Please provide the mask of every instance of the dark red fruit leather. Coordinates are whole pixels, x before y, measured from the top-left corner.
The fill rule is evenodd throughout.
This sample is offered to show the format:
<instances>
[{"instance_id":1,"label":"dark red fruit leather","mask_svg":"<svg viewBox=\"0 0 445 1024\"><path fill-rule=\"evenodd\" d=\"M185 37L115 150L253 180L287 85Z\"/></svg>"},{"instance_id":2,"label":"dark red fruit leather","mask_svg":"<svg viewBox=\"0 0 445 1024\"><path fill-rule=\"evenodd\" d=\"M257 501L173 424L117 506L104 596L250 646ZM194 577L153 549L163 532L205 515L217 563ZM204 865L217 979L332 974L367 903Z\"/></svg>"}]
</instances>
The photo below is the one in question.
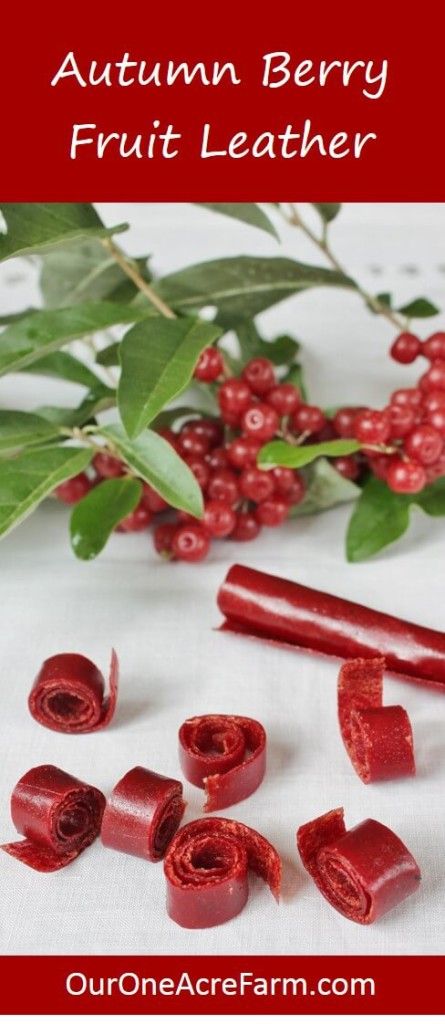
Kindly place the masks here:
<instances>
[{"instance_id":1,"label":"dark red fruit leather","mask_svg":"<svg viewBox=\"0 0 445 1024\"><path fill-rule=\"evenodd\" d=\"M34 682L28 701L29 709L33 717L41 724L56 731L71 733L91 732L106 727L111 721L115 712L117 699L119 666L116 653L113 649L109 674L109 694L104 697L105 683L103 675L93 662L82 655L74 653L64 653L53 656L44 662Z\"/></svg>"},{"instance_id":2,"label":"dark red fruit leather","mask_svg":"<svg viewBox=\"0 0 445 1024\"><path fill-rule=\"evenodd\" d=\"M185 809L185 804L182 798L183 788L181 782L166 777L139 766L130 770L116 785L106 806L102 822L101 838L105 846L153 861L160 860L179 825Z\"/></svg>"},{"instance_id":3,"label":"dark red fruit leather","mask_svg":"<svg viewBox=\"0 0 445 1024\"><path fill-rule=\"evenodd\" d=\"M187 720L181 727L179 733L179 754L182 771L190 783L205 789L207 798L203 811L219 810L241 801L253 793L263 780L266 766L266 732L258 721L245 717L226 715L204 715Z\"/></svg>"},{"instance_id":4,"label":"dark red fruit leather","mask_svg":"<svg viewBox=\"0 0 445 1024\"><path fill-rule=\"evenodd\" d=\"M167 881L167 907L170 917L184 928L205 928L221 924L236 916L243 909L248 897L248 869L252 870L266 881L276 899L280 898L281 862L277 851L263 836L240 822L223 818L203 818L183 826L176 834L167 851L164 863L164 870Z\"/></svg>"},{"instance_id":5,"label":"dark red fruit leather","mask_svg":"<svg viewBox=\"0 0 445 1024\"><path fill-rule=\"evenodd\" d=\"M356 772L365 783L395 778L415 774L415 766L412 730L407 712L400 706L382 706L383 688L384 658L358 659L345 662L340 671L338 682L338 716L343 741Z\"/></svg>"},{"instance_id":6,"label":"dark red fruit leather","mask_svg":"<svg viewBox=\"0 0 445 1024\"><path fill-rule=\"evenodd\" d=\"M29 770L18 782L12 794L11 803L11 816L17 831L26 837L24 840L4 845L0 848L37 871L48 872L62 868L78 857L81 852L95 840L99 833L106 799L99 790L83 782L52 765L42 765Z\"/></svg>"},{"instance_id":7,"label":"dark red fruit leather","mask_svg":"<svg viewBox=\"0 0 445 1024\"><path fill-rule=\"evenodd\" d=\"M305 648L314 652L345 658L384 656L388 670L402 675L414 681L445 687L445 633L411 623L330 594L324 593L288 580L239 565L233 565L229 571L218 593L218 606L226 618L223 628Z\"/></svg>"},{"instance_id":8,"label":"dark red fruit leather","mask_svg":"<svg viewBox=\"0 0 445 1024\"><path fill-rule=\"evenodd\" d=\"M419 867L410 853L399 838L388 828L374 819L368 819L346 832L343 809L339 808L301 826L297 833L297 846L305 868L313 878L319 890L337 911L356 923L370 924L395 907L418 888L421 879Z\"/></svg>"}]
</instances>

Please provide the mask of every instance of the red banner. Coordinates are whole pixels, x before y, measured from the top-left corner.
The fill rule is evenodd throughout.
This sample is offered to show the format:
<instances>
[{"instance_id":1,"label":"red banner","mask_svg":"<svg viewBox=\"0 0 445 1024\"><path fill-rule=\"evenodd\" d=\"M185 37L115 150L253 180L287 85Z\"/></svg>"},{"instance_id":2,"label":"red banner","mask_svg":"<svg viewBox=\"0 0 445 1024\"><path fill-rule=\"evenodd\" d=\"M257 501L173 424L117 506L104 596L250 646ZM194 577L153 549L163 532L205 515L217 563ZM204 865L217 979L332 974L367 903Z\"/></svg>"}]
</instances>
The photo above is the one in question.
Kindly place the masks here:
<instances>
[{"instance_id":1,"label":"red banner","mask_svg":"<svg viewBox=\"0 0 445 1024\"><path fill-rule=\"evenodd\" d=\"M443 1012L443 979L445 957L368 957L354 956L312 957L247 956L169 957L117 956L4 957L0 962L2 1000L1 1013L66 1014L173 1014L271 1014L430 1014Z\"/></svg>"},{"instance_id":2,"label":"red banner","mask_svg":"<svg viewBox=\"0 0 445 1024\"><path fill-rule=\"evenodd\" d=\"M443 92L443 35L435 24L443 6L435 0L419 10L413 22L405 4L377 1L359 12L355 3L298 6L289 0L273 5L266 19L257 3L228 1L218 10L198 0L192 6L174 2L154 8L137 0L117 18L110 16L109 5L78 0L68 19L62 18L60 5L50 0L43 5L8 5L2 15L1 99L0 196L3 201L46 200L253 201L298 198L310 201L439 201L444 199L444 135L441 122Z\"/></svg>"}]
</instances>

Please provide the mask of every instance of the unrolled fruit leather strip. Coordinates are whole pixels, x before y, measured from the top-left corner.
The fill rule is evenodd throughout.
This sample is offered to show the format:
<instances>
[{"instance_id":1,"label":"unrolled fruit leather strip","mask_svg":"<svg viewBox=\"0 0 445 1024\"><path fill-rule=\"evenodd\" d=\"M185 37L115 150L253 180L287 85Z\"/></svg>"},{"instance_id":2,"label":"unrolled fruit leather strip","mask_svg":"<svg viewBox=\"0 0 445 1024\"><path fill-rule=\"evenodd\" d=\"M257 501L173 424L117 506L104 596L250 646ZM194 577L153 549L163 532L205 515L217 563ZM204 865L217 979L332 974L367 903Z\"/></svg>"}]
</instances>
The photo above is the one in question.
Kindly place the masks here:
<instances>
[{"instance_id":1,"label":"unrolled fruit leather strip","mask_svg":"<svg viewBox=\"0 0 445 1024\"><path fill-rule=\"evenodd\" d=\"M111 722L114 715L117 701L119 664L116 652L112 650L109 674L109 694L105 696L105 681L103 675L93 662L82 655L75 653L63 653L51 657L44 662L34 682L28 701L30 713L40 724L59 732L72 733L94 732L105 727Z\"/></svg>"},{"instance_id":2,"label":"unrolled fruit leather strip","mask_svg":"<svg viewBox=\"0 0 445 1024\"><path fill-rule=\"evenodd\" d=\"M241 716L221 715L203 715L183 722L179 732L179 754L182 771L189 782L206 790L207 799L203 809L207 812L223 809L243 800L254 792L263 780L266 766L266 732L258 721Z\"/></svg>"},{"instance_id":3,"label":"unrolled fruit leather strip","mask_svg":"<svg viewBox=\"0 0 445 1024\"><path fill-rule=\"evenodd\" d=\"M252 870L266 881L278 901L281 881L281 860L275 848L261 835L247 826L234 820L216 817L197 820L183 826L176 834L168 849L164 862L164 870L167 882L167 907L170 917L181 926L187 928L206 928L221 924L236 916L243 909L248 897L248 869Z\"/></svg>"},{"instance_id":4,"label":"unrolled fruit leather strip","mask_svg":"<svg viewBox=\"0 0 445 1024\"><path fill-rule=\"evenodd\" d=\"M101 838L104 845L120 851L154 861L160 860L179 825L185 809L185 804L182 797L183 789L181 782L171 779L139 766L130 770L116 785L106 806L102 822Z\"/></svg>"},{"instance_id":5,"label":"unrolled fruit leather strip","mask_svg":"<svg viewBox=\"0 0 445 1024\"><path fill-rule=\"evenodd\" d=\"M64 867L79 856L81 852L95 840L99 833L106 799L99 790L83 782L52 765L43 765L31 769L19 781L13 791L11 801L11 816L17 831L25 836L24 840L4 845L0 848L37 871L50 872Z\"/></svg>"},{"instance_id":6,"label":"unrolled fruit leather strip","mask_svg":"<svg viewBox=\"0 0 445 1024\"><path fill-rule=\"evenodd\" d=\"M278 642L294 645L322 654L331 655L346 659L361 657L384 657L388 670L402 675L413 681L438 686L445 690L445 633L411 623L330 594L313 589L288 580L239 565L233 565L229 571L218 593L218 606L226 618L223 628Z\"/></svg>"},{"instance_id":7,"label":"unrolled fruit leather strip","mask_svg":"<svg viewBox=\"0 0 445 1024\"><path fill-rule=\"evenodd\" d=\"M356 659L345 662L340 671L338 681L338 715L342 738L354 768L363 782L367 783L416 774L411 725L407 712L400 706L382 706L383 688L384 658Z\"/></svg>"},{"instance_id":8,"label":"unrolled fruit leather strip","mask_svg":"<svg viewBox=\"0 0 445 1024\"><path fill-rule=\"evenodd\" d=\"M346 832L343 809L339 807L301 826L297 833L297 846L304 866L314 880L319 890L335 909L349 919L360 924L370 924L395 907L418 888L421 878L419 867L409 851L395 833L378 821L368 819Z\"/></svg>"}]
</instances>

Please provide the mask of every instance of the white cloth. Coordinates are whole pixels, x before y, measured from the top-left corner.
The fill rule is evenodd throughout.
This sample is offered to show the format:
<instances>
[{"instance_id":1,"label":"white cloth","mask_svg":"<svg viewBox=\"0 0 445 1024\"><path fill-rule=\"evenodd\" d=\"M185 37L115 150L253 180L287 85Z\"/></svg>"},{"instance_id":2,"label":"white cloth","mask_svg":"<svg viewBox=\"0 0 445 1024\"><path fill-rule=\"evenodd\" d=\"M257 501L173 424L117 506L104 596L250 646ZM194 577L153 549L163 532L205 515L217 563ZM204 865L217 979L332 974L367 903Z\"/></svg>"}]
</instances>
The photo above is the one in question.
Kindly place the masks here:
<instances>
[{"instance_id":1,"label":"white cloth","mask_svg":"<svg viewBox=\"0 0 445 1024\"><path fill-rule=\"evenodd\" d=\"M264 884L252 878L250 901L238 918L213 930L184 932L167 917L162 864L154 865L104 849L98 841L64 871L43 876L1 853L0 934L2 953L336 953L442 953L445 936L444 694L387 678L384 702L403 704L413 724L418 767L416 779L365 787L354 772L342 746L336 719L337 663L214 631L220 620L215 594L230 564L235 560L349 597L440 629L444 628L444 522L416 515L408 537L374 562L351 566L344 561L343 540L349 509L343 508L267 531L253 544L216 543L207 562L197 566L160 563L147 535L115 535L95 563L78 563L69 550L66 508L49 502L0 545L0 602L3 626L0 633L2 765L0 776L0 841L16 837L9 813L9 797L18 778L33 765L50 762L101 788L106 793L136 763L178 778L177 729L186 716L216 712L238 713L258 718L268 731L269 759L265 782L249 800L222 813L250 824L275 843L284 859L284 894L278 908ZM347 827L372 816L394 829L418 860L424 877L419 892L380 922L367 929L346 921L325 902L301 866L295 845L296 826L338 805L345 806ZM387 391L412 379L415 373L384 360L392 330L362 309L356 297L324 291L288 300L262 318L267 334L293 330L308 347L303 353L314 399L328 403L360 400L384 402ZM394 289L398 301L423 293L443 304L443 275L438 267L445 207L349 207L333 229L347 267L375 290ZM29 716L26 700L33 678L45 657L64 650L82 651L106 671L112 644L121 661L121 692L113 726L96 735L66 736L41 728ZM102 210L110 224L126 216L139 225L130 238L131 252L154 251L161 272L192 260L243 251L274 254L279 248L264 235L191 208L128 206ZM15 377L1 381L0 404L10 407L60 400L60 388L48 381ZM0 304L11 309L32 298L32 271L22 262L2 268ZM185 782L186 821L201 815L202 792ZM285 253L310 259L310 250L285 230ZM385 269L380 278L367 269L381 258ZM409 263L420 264L417 277L401 271Z\"/></svg>"}]
</instances>

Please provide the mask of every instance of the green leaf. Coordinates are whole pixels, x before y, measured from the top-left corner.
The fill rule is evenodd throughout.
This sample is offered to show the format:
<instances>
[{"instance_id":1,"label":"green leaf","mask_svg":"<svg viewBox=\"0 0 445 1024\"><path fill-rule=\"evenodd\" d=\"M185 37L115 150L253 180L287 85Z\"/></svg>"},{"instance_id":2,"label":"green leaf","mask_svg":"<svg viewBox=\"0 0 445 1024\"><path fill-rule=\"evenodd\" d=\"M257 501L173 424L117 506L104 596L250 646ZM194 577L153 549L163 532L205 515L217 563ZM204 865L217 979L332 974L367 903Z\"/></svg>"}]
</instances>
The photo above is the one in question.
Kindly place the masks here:
<instances>
[{"instance_id":1,"label":"green leaf","mask_svg":"<svg viewBox=\"0 0 445 1024\"><path fill-rule=\"evenodd\" d=\"M92 389L98 389L104 384L92 371L87 365L68 352L59 351L42 358L23 368L22 372L65 380ZM1 334L0 336L0 353L1 351Z\"/></svg>"},{"instance_id":2,"label":"green leaf","mask_svg":"<svg viewBox=\"0 0 445 1024\"><path fill-rule=\"evenodd\" d=\"M121 417L129 437L136 437L157 416L164 406L183 391L191 379L200 353L220 336L219 328L208 322L189 319L174 319L159 318L136 326L127 332L121 344L121 361L122 371L118 389L118 404Z\"/></svg>"},{"instance_id":3,"label":"green leaf","mask_svg":"<svg viewBox=\"0 0 445 1024\"><path fill-rule=\"evenodd\" d=\"M242 321L251 319L257 314L289 296L312 287L324 286L355 287L354 283L343 274L329 269L306 265L283 257L270 258L258 257L235 257L198 264L169 275L156 283L156 289L168 304L179 310L198 310L207 305L217 306L216 320L224 328L234 327Z\"/></svg>"},{"instance_id":4,"label":"green leaf","mask_svg":"<svg viewBox=\"0 0 445 1024\"><path fill-rule=\"evenodd\" d=\"M141 497L142 487L141 482L128 476L103 481L92 489L73 509L70 521L70 532L72 548L77 557L84 560L95 558L104 548L109 537L117 525L134 510Z\"/></svg>"},{"instance_id":5,"label":"green leaf","mask_svg":"<svg viewBox=\"0 0 445 1024\"><path fill-rule=\"evenodd\" d=\"M32 413L8 410L0 410L0 451L12 451L21 447L46 441L53 437L58 431L42 417Z\"/></svg>"},{"instance_id":6,"label":"green leaf","mask_svg":"<svg viewBox=\"0 0 445 1024\"><path fill-rule=\"evenodd\" d=\"M17 321L30 314L36 311L35 307L27 307L27 308L16 313L9 314L5 314L0 312L0 326L6 326Z\"/></svg>"},{"instance_id":7,"label":"green leaf","mask_svg":"<svg viewBox=\"0 0 445 1024\"><path fill-rule=\"evenodd\" d=\"M371 476L364 488L349 523L346 541L347 558L349 562L357 562L365 560L395 541L405 533L409 524L409 510L411 498L392 492L383 481Z\"/></svg>"},{"instance_id":8,"label":"green leaf","mask_svg":"<svg viewBox=\"0 0 445 1024\"><path fill-rule=\"evenodd\" d=\"M172 427L182 419L199 418L204 414L194 406L184 405L162 410L152 423L152 428L156 430L160 430L167 427Z\"/></svg>"},{"instance_id":9,"label":"green leaf","mask_svg":"<svg viewBox=\"0 0 445 1024\"><path fill-rule=\"evenodd\" d=\"M109 367L120 366L120 342L115 341L111 343L96 354L96 363L102 366Z\"/></svg>"},{"instance_id":10,"label":"green leaf","mask_svg":"<svg viewBox=\"0 0 445 1024\"><path fill-rule=\"evenodd\" d=\"M197 203L197 205L246 223L251 226L264 230L277 240L279 237L274 226L261 208L256 203Z\"/></svg>"},{"instance_id":11,"label":"green leaf","mask_svg":"<svg viewBox=\"0 0 445 1024\"><path fill-rule=\"evenodd\" d=\"M319 458L308 470L307 490L302 503L292 508L290 514L291 518L322 512L337 505L355 500L360 495L361 490L355 483L346 479L336 471L330 462L325 458Z\"/></svg>"},{"instance_id":12,"label":"green leaf","mask_svg":"<svg viewBox=\"0 0 445 1024\"><path fill-rule=\"evenodd\" d=\"M383 307L390 310L393 308L392 301L392 297L391 293L387 292L383 292L376 295L375 300ZM378 309L376 309L372 301L366 299L366 304L370 312L375 315L381 315L382 311Z\"/></svg>"},{"instance_id":13,"label":"green leaf","mask_svg":"<svg viewBox=\"0 0 445 1024\"><path fill-rule=\"evenodd\" d=\"M27 316L6 328L0 336L0 376L9 372L17 372L62 347L69 342L89 335L117 324L131 323L144 318L144 312L130 307L105 302L86 304L54 311L38 311Z\"/></svg>"},{"instance_id":14,"label":"green leaf","mask_svg":"<svg viewBox=\"0 0 445 1024\"><path fill-rule=\"evenodd\" d=\"M289 364L293 359L300 346L298 341L287 335L282 335L271 341L265 341L261 336L254 321L250 320L238 324L236 332L243 362L259 356L269 358L277 367Z\"/></svg>"},{"instance_id":15,"label":"green leaf","mask_svg":"<svg viewBox=\"0 0 445 1024\"><path fill-rule=\"evenodd\" d=\"M40 416L61 427L73 428L80 427L93 420L99 413L114 407L116 403L116 393L104 387L96 391L90 391L76 408L66 407L57 407L51 406L39 407L36 411Z\"/></svg>"},{"instance_id":16,"label":"green leaf","mask_svg":"<svg viewBox=\"0 0 445 1024\"><path fill-rule=\"evenodd\" d=\"M7 234L0 234L0 261L15 256L28 254L60 244L72 239L93 235L105 237L127 229L128 225L122 224L112 228L106 228L91 204L83 203L2 203L0 208L7 225Z\"/></svg>"},{"instance_id":17,"label":"green leaf","mask_svg":"<svg viewBox=\"0 0 445 1024\"><path fill-rule=\"evenodd\" d=\"M315 203L311 205L313 205L318 212L322 219L325 223L329 223L336 218L341 209L341 203Z\"/></svg>"},{"instance_id":18,"label":"green leaf","mask_svg":"<svg viewBox=\"0 0 445 1024\"><path fill-rule=\"evenodd\" d=\"M421 493L412 497L413 502L420 507L429 515L434 516L440 516L445 515L445 477L444 475L423 489Z\"/></svg>"},{"instance_id":19,"label":"green leaf","mask_svg":"<svg viewBox=\"0 0 445 1024\"><path fill-rule=\"evenodd\" d=\"M60 308L64 306L87 302L104 300L125 303L131 302L138 291L137 286L126 275L113 257L96 238L75 241L42 255L40 285L46 308ZM146 257L134 261L141 276L146 280L150 279Z\"/></svg>"},{"instance_id":20,"label":"green leaf","mask_svg":"<svg viewBox=\"0 0 445 1024\"><path fill-rule=\"evenodd\" d=\"M45 498L60 484L86 469L91 460L93 450L84 448L64 446L55 446L44 448L38 448L22 453L17 457L0 461L0 536L5 535L26 518L37 506Z\"/></svg>"},{"instance_id":21,"label":"green leaf","mask_svg":"<svg viewBox=\"0 0 445 1024\"><path fill-rule=\"evenodd\" d=\"M399 312L410 318L426 318L434 316L440 312L439 308L426 298L420 297L416 299L398 309Z\"/></svg>"},{"instance_id":22,"label":"green leaf","mask_svg":"<svg viewBox=\"0 0 445 1024\"><path fill-rule=\"evenodd\" d=\"M260 450L257 461L259 466L265 469L281 466L293 468L299 468L312 462L321 456L325 456L333 458L354 453L360 450L360 444L354 440L339 439L316 444L302 445L298 446L282 440L273 441L268 443Z\"/></svg>"},{"instance_id":23,"label":"green leaf","mask_svg":"<svg viewBox=\"0 0 445 1024\"><path fill-rule=\"evenodd\" d=\"M100 429L100 433L107 439L111 441L124 461L143 479L148 483L172 506L185 511L198 518L203 516L203 499L202 492L194 475L170 444L152 430L146 430L137 441L130 441L121 426L115 425Z\"/></svg>"}]
</instances>

